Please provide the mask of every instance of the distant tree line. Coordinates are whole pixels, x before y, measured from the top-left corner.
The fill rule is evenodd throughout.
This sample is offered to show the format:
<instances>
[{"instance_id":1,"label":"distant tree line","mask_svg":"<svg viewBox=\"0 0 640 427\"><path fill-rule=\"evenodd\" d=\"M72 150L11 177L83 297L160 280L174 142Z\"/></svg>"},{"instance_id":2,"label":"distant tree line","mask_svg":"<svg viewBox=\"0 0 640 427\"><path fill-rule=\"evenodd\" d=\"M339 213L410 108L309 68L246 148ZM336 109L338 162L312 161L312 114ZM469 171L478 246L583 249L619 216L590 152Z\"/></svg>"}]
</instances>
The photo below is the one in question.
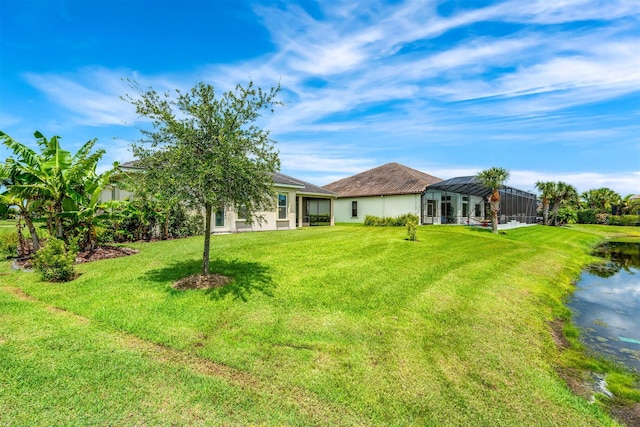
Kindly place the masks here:
<instances>
[{"instance_id":1,"label":"distant tree line","mask_svg":"<svg viewBox=\"0 0 640 427\"><path fill-rule=\"evenodd\" d=\"M543 224L556 226L568 223L597 224L624 225L640 225L640 199L636 198L631 193L623 198L616 192L606 187L589 190L579 194L574 186L564 182L540 181L536 183L542 203L542 212Z\"/></svg>"}]
</instances>

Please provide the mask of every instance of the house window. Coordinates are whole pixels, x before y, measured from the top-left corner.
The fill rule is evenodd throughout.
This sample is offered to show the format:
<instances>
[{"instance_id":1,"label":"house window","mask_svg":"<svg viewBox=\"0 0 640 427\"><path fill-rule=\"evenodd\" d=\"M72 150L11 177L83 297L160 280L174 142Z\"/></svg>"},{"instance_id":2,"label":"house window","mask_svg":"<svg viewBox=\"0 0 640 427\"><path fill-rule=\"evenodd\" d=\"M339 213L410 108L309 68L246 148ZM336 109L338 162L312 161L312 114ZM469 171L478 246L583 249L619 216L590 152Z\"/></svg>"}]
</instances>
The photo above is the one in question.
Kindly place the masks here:
<instances>
[{"instance_id":1,"label":"house window","mask_svg":"<svg viewBox=\"0 0 640 427\"><path fill-rule=\"evenodd\" d=\"M281 220L286 220L288 217L288 205L287 194L283 193L278 193L278 219Z\"/></svg>"},{"instance_id":2,"label":"house window","mask_svg":"<svg viewBox=\"0 0 640 427\"><path fill-rule=\"evenodd\" d=\"M225 214L224 209L225 208L221 207L216 211L215 216L215 226L220 227L224 227L224 218Z\"/></svg>"},{"instance_id":3,"label":"house window","mask_svg":"<svg viewBox=\"0 0 640 427\"><path fill-rule=\"evenodd\" d=\"M356 217L358 216L358 212L357 201L352 201L351 208L351 216L355 218Z\"/></svg>"},{"instance_id":4,"label":"house window","mask_svg":"<svg viewBox=\"0 0 640 427\"><path fill-rule=\"evenodd\" d=\"M237 216L238 218L238 220L245 221L248 219L248 211L246 206L244 205L239 207Z\"/></svg>"}]
</instances>

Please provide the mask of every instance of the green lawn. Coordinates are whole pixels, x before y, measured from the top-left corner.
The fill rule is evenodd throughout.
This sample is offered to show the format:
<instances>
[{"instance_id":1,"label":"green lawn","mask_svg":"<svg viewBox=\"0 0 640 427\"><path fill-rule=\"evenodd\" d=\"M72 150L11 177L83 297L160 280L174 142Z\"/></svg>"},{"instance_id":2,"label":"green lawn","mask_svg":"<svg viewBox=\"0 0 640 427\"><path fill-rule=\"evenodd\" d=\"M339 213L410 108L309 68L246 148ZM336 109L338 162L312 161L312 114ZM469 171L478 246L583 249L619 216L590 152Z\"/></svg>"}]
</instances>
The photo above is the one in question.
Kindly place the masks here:
<instances>
[{"instance_id":1,"label":"green lawn","mask_svg":"<svg viewBox=\"0 0 640 427\"><path fill-rule=\"evenodd\" d=\"M570 228L534 227L511 230L504 236L464 227L420 227L417 242L407 242L404 228L339 227L308 228L292 231L213 236L211 270L234 278L232 285L213 291L173 291L172 281L199 271L203 237L131 246L142 250L136 256L79 265L80 277L71 283L55 284L40 282L34 274L10 271L7 262L0 271L0 425L101 424L346 425L615 425L598 407L572 394L554 369L565 361L553 343L548 322L557 317L569 317L562 303L583 265L591 260L587 250L608 235L640 235L639 229L578 226Z\"/></svg>"}]
</instances>

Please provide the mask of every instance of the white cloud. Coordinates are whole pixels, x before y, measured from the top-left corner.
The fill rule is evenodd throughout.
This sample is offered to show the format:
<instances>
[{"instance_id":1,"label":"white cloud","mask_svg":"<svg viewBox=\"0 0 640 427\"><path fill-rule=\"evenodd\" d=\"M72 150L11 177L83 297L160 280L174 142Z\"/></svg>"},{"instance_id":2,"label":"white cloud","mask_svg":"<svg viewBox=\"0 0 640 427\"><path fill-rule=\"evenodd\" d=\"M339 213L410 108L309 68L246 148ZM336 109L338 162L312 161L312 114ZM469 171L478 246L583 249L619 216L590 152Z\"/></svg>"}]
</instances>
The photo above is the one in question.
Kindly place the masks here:
<instances>
[{"instance_id":1,"label":"white cloud","mask_svg":"<svg viewBox=\"0 0 640 427\"><path fill-rule=\"evenodd\" d=\"M103 69L85 69L71 76L62 75L26 73L25 78L30 84L44 93L51 100L59 104L73 114L73 119L77 124L94 126L119 125L135 122L136 116L133 107L120 100L119 96L127 92L128 86L120 80L119 73Z\"/></svg>"},{"instance_id":2,"label":"white cloud","mask_svg":"<svg viewBox=\"0 0 640 427\"><path fill-rule=\"evenodd\" d=\"M566 173L547 171L520 171L516 170L510 172L510 178L508 184L523 189L534 189L536 181L563 181L571 184L581 193L590 189L605 187L610 188L617 192L623 197L629 194L640 194L640 171L632 172L606 173L586 172L570 172Z\"/></svg>"},{"instance_id":3,"label":"white cloud","mask_svg":"<svg viewBox=\"0 0 640 427\"><path fill-rule=\"evenodd\" d=\"M283 170L308 171L311 177L347 175L378 165L374 151L395 146L429 146L432 139L443 146L474 145L476 132L488 133L491 140L533 140L541 130L568 145L571 136L580 141L601 141L613 136L629 141L634 129L588 126L589 117L581 118L565 112L569 109L638 93L639 72L637 24L640 12L637 1L566 0L506 1L475 9L466 4L446 17L437 14L438 1L371 2L336 1L319 3L320 13L311 15L302 8L285 2L283 6L257 5L255 9L270 34L277 51L241 63L205 66L179 74L141 75L132 70L89 68L65 75L27 73L27 81L72 115L72 122L88 126L129 125L139 122L132 107L118 98L131 90L120 78L129 76L159 91L176 88L185 89L201 79L213 83L218 90L226 90L251 78L262 88L282 82L285 107L264 119L276 140L298 141L306 147L298 149L290 142L280 145ZM638 185L638 175L568 174L563 179L585 189L610 183L621 193ZM468 26L477 23L528 24L499 37ZM444 178L478 172L469 167L440 168L425 171ZM511 178L529 190L536 180L521 171ZM361 150L333 149L353 135L358 135L353 143ZM585 20L599 20L601 25L564 26L559 24ZM434 40L454 29L462 35L456 40ZM555 179L544 173L534 173L542 179ZM322 141L321 146L308 140Z\"/></svg>"}]
</instances>

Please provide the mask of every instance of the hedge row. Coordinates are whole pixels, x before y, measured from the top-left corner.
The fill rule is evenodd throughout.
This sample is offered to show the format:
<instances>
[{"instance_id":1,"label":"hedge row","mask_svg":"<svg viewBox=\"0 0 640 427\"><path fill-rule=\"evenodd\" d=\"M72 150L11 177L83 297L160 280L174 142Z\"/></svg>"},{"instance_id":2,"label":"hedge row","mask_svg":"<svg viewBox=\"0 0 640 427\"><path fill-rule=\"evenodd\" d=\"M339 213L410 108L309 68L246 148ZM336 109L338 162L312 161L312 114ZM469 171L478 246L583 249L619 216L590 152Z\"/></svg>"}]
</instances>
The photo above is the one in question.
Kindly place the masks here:
<instances>
[{"instance_id":1,"label":"hedge row","mask_svg":"<svg viewBox=\"0 0 640 427\"><path fill-rule=\"evenodd\" d=\"M364 224L366 226L400 226L398 227L406 226L409 222L419 224L419 216L413 214L408 213L397 217L386 217L382 218L374 216L368 215L365 217Z\"/></svg>"}]
</instances>

